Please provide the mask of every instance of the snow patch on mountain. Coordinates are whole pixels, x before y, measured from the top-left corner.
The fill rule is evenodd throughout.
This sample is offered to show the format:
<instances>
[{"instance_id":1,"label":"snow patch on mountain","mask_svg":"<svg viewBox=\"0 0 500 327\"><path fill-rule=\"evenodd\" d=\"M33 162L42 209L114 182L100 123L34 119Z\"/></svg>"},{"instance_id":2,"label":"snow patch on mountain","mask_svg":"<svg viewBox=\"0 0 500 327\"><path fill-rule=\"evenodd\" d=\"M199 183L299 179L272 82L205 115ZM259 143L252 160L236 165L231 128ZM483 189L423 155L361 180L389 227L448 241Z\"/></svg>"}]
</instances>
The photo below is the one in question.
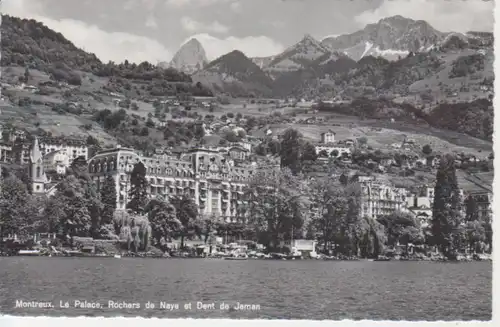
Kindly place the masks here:
<instances>
[{"instance_id":1,"label":"snow patch on mountain","mask_svg":"<svg viewBox=\"0 0 500 327\"><path fill-rule=\"evenodd\" d=\"M332 51L338 51L346 54L355 60L359 60L363 57L369 55L380 55L385 57L390 60L397 59L398 56L404 55L410 52L428 51L438 44L445 38L446 34L436 30L426 22L422 20L417 21L399 16L385 18L374 24L369 24L362 30L349 34L324 39L321 43Z\"/></svg>"}]
</instances>

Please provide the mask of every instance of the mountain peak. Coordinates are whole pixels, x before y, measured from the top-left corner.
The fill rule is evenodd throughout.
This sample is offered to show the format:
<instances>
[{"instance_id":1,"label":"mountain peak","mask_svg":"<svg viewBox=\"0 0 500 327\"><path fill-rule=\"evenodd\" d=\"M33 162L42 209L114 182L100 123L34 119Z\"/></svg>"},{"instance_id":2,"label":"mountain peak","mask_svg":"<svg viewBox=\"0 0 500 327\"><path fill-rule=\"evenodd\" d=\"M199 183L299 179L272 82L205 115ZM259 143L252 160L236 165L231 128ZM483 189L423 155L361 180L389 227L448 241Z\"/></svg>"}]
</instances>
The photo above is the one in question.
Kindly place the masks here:
<instances>
[{"instance_id":1,"label":"mountain peak","mask_svg":"<svg viewBox=\"0 0 500 327\"><path fill-rule=\"evenodd\" d=\"M321 43L319 41L309 34L305 34L304 37L295 45L310 45L318 47L322 47Z\"/></svg>"},{"instance_id":2,"label":"mountain peak","mask_svg":"<svg viewBox=\"0 0 500 327\"><path fill-rule=\"evenodd\" d=\"M202 44L195 38L192 38L190 39L182 45L182 47L187 46L191 46L195 47L194 46L198 47L203 48Z\"/></svg>"},{"instance_id":3,"label":"mountain peak","mask_svg":"<svg viewBox=\"0 0 500 327\"><path fill-rule=\"evenodd\" d=\"M198 70L202 69L205 65L207 61L206 53L202 45L196 38L192 38L181 46L181 47L176 53L170 63L170 66L187 73L191 74Z\"/></svg>"},{"instance_id":4,"label":"mountain peak","mask_svg":"<svg viewBox=\"0 0 500 327\"><path fill-rule=\"evenodd\" d=\"M316 41L316 39L309 34L305 34L302 39L302 41Z\"/></svg>"},{"instance_id":5,"label":"mountain peak","mask_svg":"<svg viewBox=\"0 0 500 327\"><path fill-rule=\"evenodd\" d=\"M270 95L273 82L259 67L240 50L234 50L219 57L211 62L202 70L193 75L193 81L200 81L204 84L211 85L216 88L231 90L230 94L239 94L239 96L247 96L252 93Z\"/></svg>"},{"instance_id":6,"label":"mountain peak","mask_svg":"<svg viewBox=\"0 0 500 327\"><path fill-rule=\"evenodd\" d=\"M396 15L392 16L386 17L378 21L381 22L402 22L400 21L409 22L414 22L414 20L409 18L404 17L400 15Z\"/></svg>"},{"instance_id":7,"label":"mountain peak","mask_svg":"<svg viewBox=\"0 0 500 327\"><path fill-rule=\"evenodd\" d=\"M246 55L241 51L236 49L232 51L225 55L230 56L236 56L245 57L246 59Z\"/></svg>"}]
</instances>

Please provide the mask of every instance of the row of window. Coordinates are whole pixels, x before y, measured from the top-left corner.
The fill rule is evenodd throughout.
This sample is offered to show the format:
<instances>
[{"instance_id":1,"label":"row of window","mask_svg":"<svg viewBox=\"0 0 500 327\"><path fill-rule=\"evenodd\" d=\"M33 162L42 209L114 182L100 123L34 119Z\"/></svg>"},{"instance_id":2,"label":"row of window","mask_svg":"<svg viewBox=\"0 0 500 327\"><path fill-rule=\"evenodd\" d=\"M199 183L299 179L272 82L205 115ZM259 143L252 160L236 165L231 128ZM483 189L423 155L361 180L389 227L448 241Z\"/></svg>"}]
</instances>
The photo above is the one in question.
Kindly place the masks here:
<instances>
[{"instance_id":1,"label":"row of window","mask_svg":"<svg viewBox=\"0 0 500 327\"><path fill-rule=\"evenodd\" d=\"M153 164L160 165L173 166L177 167L188 168L192 168L191 164L187 162L179 162L161 161L157 159L147 158L143 158L143 160L142 161L144 165L155 165ZM132 156L120 156L120 162L125 161L123 160L128 160L132 159ZM138 162L140 157L136 157L136 162Z\"/></svg>"}]
</instances>

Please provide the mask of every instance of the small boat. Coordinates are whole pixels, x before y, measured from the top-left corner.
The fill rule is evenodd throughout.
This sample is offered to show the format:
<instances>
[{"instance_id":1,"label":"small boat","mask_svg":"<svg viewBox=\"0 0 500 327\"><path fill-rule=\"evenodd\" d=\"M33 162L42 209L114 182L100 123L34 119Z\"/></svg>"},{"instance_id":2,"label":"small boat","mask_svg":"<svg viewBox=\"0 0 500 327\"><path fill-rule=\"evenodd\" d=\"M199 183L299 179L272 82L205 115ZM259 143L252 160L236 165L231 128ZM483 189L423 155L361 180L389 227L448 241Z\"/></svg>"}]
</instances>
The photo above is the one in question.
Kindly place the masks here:
<instances>
[{"instance_id":1,"label":"small boat","mask_svg":"<svg viewBox=\"0 0 500 327\"><path fill-rule=\"evenodd\" d=\"M41 255L41 251L37 250L19 250L18 255L23 256L39 256Z\"/></svg>"},{"instance_id":2,"label":"small boat","mask_svg":"<svg viewBox=\"0 0 500 327\"><path fill-rule=\"evenodd\" d=\"M384 256L379 256L375 259L373 260L376 261L390 261L391 259L391 258Z\"/></svg>"}]
</instances>

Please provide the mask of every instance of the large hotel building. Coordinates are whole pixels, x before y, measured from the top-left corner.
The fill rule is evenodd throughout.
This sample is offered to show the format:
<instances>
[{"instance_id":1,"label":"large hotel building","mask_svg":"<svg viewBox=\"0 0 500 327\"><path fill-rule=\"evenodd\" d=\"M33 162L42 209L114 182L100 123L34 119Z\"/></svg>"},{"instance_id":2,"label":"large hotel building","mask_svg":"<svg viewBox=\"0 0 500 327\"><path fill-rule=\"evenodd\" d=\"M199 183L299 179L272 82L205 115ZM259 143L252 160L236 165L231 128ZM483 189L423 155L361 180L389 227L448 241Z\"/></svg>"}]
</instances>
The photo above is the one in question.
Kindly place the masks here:
<instances>
[{"instance_id":1,"label":"large hotel building","mask_svg":"<svg viewBox=\"0 0 500 327\"><path fill-rule=\"evenodd\" d=\"M205 149L193 149L186 152L177 157L173 157L165 155L153 157L143 157L131 149L118 147L118 148L102 151L89 160L89 173L99 189L108 175L112 175L116 183L117 199L117 209L124 209L129 201L130 175L135 164L139 162L143 163L147 171L146 177L149 183L148 190L150 198L166 198L173 195L187 194L193 198L200 209L200 213L205 216L217 217L229 221L238 221L244 217L243 196L244 187L254 171L253 166L237 166L230 157L225 156L217 151Z\"/></svg>"}]
</instances>

